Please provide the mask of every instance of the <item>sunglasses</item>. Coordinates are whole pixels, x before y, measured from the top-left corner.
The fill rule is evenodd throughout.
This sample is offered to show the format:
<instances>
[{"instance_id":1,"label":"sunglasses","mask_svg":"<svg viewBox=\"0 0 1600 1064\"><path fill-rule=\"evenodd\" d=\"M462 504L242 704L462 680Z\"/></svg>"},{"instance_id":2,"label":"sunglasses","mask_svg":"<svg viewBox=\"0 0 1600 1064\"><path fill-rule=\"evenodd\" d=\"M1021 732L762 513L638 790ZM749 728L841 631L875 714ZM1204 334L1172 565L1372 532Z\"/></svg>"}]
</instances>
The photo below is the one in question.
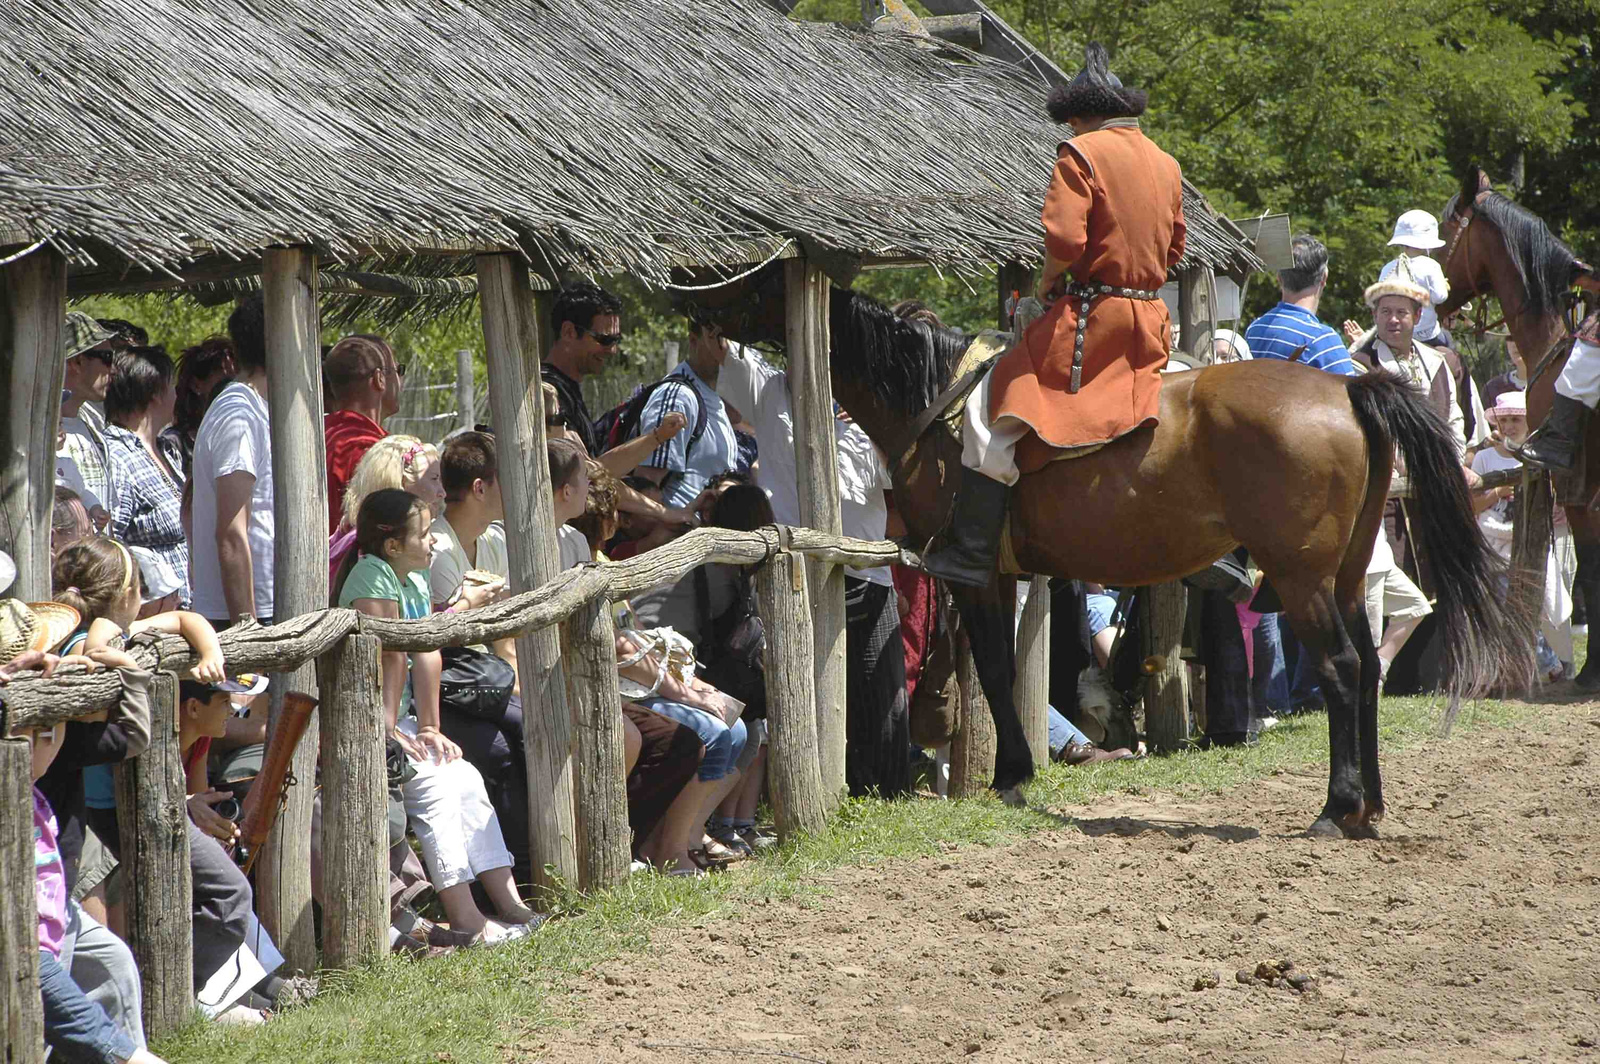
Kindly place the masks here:
<instances>
[{"instance_id":1,"label":"sunglasses","mask_svg":"<svg viewBox=\"0 0 1600 1064\"><path fill-rule=\"evenodd\" d=\"M570 415L564 412L555 414L547 415L545 419L545 424L547 428L568 428L571 424Z\"/></svg>"},{"instance_id":2,"label":"sunglasses","mask_svg":"<svg viewBox=\"0 0 1600 1064\"><path fill-rule=\"evenodd\" d=\"M108 366L113 365L114 357L112 352L101 349L83 351L75 357L97 360Z\"/></svg>"},{"instance_id":3,"label":"sunglasses","mask_svg":"<svg viewBox=\"0 0 1600 1064\"><path fill-rule=\"evenodd\" d=\"M403 380L407 374L408 365L404 363L397 363L396 368L397 376Z\"/></svg>"},{"instance_id":4,"label":"sunglasses","mask_svg":"<svg viewBox=\"0 0 1600 1064\"><path fill-rule=\"evenodd\" d=\"M612 334L602 334L590 329L585 332L599 344L604 347L616 347L621 343L623 336L620 332Z\"/></svg>"}]
</instances>

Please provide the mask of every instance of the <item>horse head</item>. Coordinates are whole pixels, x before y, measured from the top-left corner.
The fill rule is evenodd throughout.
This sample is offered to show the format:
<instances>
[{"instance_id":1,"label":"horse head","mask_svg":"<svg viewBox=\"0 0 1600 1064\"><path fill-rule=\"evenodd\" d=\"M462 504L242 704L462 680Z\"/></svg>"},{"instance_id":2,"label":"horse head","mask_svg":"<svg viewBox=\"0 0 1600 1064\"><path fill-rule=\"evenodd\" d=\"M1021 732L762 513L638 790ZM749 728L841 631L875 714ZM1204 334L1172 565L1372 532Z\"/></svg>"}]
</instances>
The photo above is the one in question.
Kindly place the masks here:
<instances>
[{"instance_id":1,"label":"horse head","mask_svg":"<svg viewBox=\"0 0 1600 1064\"><path fill-rule=\"evenodd\" d=\"M673 294L673 307L695 322L716 324L729 339L746 345L781 344L785 341L786 297L783 263L770 263L753 272L721 282L703 270L675 270Z\"/></svg>"}]
</instances>

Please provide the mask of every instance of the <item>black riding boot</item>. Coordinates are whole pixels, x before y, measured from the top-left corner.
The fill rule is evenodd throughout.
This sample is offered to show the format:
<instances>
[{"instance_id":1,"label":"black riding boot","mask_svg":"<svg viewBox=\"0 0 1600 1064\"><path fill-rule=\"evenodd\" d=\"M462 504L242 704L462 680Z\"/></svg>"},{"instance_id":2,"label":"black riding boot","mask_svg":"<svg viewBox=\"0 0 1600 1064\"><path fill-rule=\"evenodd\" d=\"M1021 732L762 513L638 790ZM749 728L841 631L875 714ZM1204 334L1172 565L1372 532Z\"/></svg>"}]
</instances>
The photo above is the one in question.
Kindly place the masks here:
<instances>
[{"instance_id":1,"label":"black riding boot","mask_svg":"<svg viewBox=\"0 0 1600 1064\"><path fill-rule=\"evenodd\" d=\"M1530 435L1516 454L1525 465L1552 470L1565 471L1572 466L1590 410L1581 401L1556 393L1550 410L1541 426Z\"/></svg>"},{"instance_id":2,"label":"black riding boot","mask_svg":"<svg viewBox=\"0 0 1600 1064\"><path fill-rule=\"evenodd\" d=\"M923 558L923 569L938 579L980 588L988 586L994 573L1001 533L1007 511L1009 486L991 479L972 469L964 468L946 545Z\"/></svg>"}]
</instances>

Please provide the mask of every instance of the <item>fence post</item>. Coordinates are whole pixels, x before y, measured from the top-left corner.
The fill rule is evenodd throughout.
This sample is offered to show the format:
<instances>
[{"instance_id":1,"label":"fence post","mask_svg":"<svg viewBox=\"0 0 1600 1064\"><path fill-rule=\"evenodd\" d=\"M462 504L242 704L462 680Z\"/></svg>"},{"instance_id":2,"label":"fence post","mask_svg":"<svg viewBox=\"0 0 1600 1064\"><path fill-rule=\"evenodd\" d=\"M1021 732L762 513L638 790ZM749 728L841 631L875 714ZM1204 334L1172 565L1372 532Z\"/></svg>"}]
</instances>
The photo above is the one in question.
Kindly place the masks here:
<instances>
[{"instance_id":1,"label":"fence post","mask_svg":"<svg viewBox=\"0 0 1600 1064\"><path fill-rule=\"evenodd\" d=\"M191 883L186 784L178 741L178 679L172 672L155 673L151 686L151 741L145 752L116 766L116 797L126 889L126 941L136 960L143 984L143 1012L147 1038L155 1040L187 1023L194 1009Z\"/></svg>"},{"instance_id":2,"label":"fence post","mask_svg":"<svg viewBox=\"0 0 1600 1064\"><path fill-rule=\"evenodd\" d=\"M964 625L957 635L956 666L961 702L961 725L951 744L950 778L948 792L951 798L979 797L984 793L992 781L997 749L997 739L988 703L984 693Z\"/></svg>"},{"instance_id":3,"label":"fence post","mask_svg":"<svg viewBox=\"0 0 1600 1064\"><path fill-rule=\"evenodd\" d=\"M623 721L618 683L615 635L610 601L600 596L575 611L563 625L563 642L567 650L567 683L573 712L576 753L576 819L578 846L579 888L595 892L619 884L628 876L631 848L627 807Z\"/></svg>"},{"instance_id":4,"label":"fence post","mask_svg":"<svg viewBox=\"0 0 1600 1064\"><path fill-rule=\"evenodd\" d=\"M504 491L506 526L521 533L508 537L511 591L521 593L535 589L557 576L559 569L547 459L539 369L542 349L541 330L525 262L513 255L499 254L477 256L480 300L489 373L491 409L499 443L499 475ZM517 637L517 655L524 712L524 730L530 810L530 857L534 878L534 906L544 908L555 881L545 867L570 884L578 881L572 749L572 725L558 628L551 626Z\"/></svg>"},{"instance_id":5,"label":"fence post","mask_svg":"<svg viewBox=\"0 0 1600 1064\"><path fill-rule=\"evenodd\" d=\"M274 613L277 620L304 615L328 607L327 474L322 416L320 328L317 254L307 247L265 249L262 275L271 417L275 514ZM310 883L310 833L317 751L314 743L300 742L290 765L298 785L289 788L287 801L256 866L256 895L261 921L287 961L287 970L313 971L317 964ZM309 662L274 679L268 742L280 724L283 693L290 690L316 695L315 666Z\"/></svg>"},{"instance_id":6,"label":"fence post","mask_svg":"<svg viewBox=\"0 0 1600 1064\"><path fill-rule=\"evenodd\" d=\"M1016 702L1035 767L1043 769L1049 762L1049 717L1051 599L1047 577L1035 576L1029 579L1027 599L1019 621L1016 643Z\"/></svg>"},{"instance_id":7,"label":"fence post","mask_svg":"<svg viewBox=\"0 0 1600 1064\"><path fill-rule=\"evenodd\" d=\"M317 662L322 690L320 713L322 806L321 831L324 966L335 970L380 961L388 952L389 905L386 878L388 841L385 713L380 694L381 641L375 636L353 633L326 654Z\"/></svg>"},{"instance_id":8,"label":"fence post","mask_svg":"<svg viewBox=\"0 0 1600 1064\"><path fill-rule=\"evenodd\" d=\"M1186 590L1183 584L1174 582L1150 586L1140 598L1143 604L1143 629L1146 652L1145 668L1148 678L1145 699L1147 737L1152 750L1171 752L1181 749L1190 737L1188 671L1181 655L1187 604Z\"/></svg>"},{"instance_id":9,"label":"fence post","mask_svg":"<svg viewBox=\"0 0 1600 1064\"><path fill-rule=\"evenodd\" d=\"M1215 309L1212 304L1211 293L1213 273L1209 268L1197 267L1182 272L1179 276L1179 347L1205 365L1211 364L1213 354L1213 339L1215 328Z\"/></svg>"},{"instance_id":10,"label":"fence post","mask_svg":"<svg viewBox=\"0 0 1600 1064\"><path fill-rule=\"evenodd\" d=\"M54 248L41 248L0 269L0 388L3 392L0 421L0 549L10 554L19 571L10 594L33 601L50 599L50 519L53 496L57 428L65 367L61 355L66 306L66 261Z\"/></svg>"},{"instance_id":11,"label":"fence post","mask_svg":"<svg viewBox=\"0 0 1600 1064\"><path fill-rule=\"evenodd\" d=\"M827 810L817 742L815 699L816 672L807 589L808 565L788 550L781 550L755 572L758 607L766 632L765 680L767 689L769 737L768 776L779 837L786 842L800 833L816 831L825 825Z\"/></svg>"},{"instance_id":12,"label":"fence post","mask_svg":"<svg viewBox=\"0 0 1600 1064\"><path fill-rule=\"evenodd\" d=\"M0 1059L10 1064L36 1064L43 1059L43 1019L38 967L38 937L32 821L31 745L27 739L0 738L0 885L0 963L5 975L0 981Z\"/></svg>"},{"instance_id":13,"label":"fence post","mask_svg":"<svg viewBox=\"0 0 1600 1064\"><path fill-rule=\"evenodd\" d=\"M472 430L476 422L476 400L473 352L467 349L457 349L456 354L456 401L458 414L457 426L465 430Z\"/></svg>"},{"instance_id":14,"label":"fence post","mask_svg":"<svg viewBox=\"0 0 1600 1064\"><path fill-rule=\"evenodd\" d=\"M786 260L786 331L801 518L806 526L833 535L842 535L834 414L829 364L829 321L830 281L820 268L804 259ZM846 624L843 568L816 559L807 562L816 658L815 699L824 799L830 809L838 803L846 787Z\"/></svg>"}]
</instances>

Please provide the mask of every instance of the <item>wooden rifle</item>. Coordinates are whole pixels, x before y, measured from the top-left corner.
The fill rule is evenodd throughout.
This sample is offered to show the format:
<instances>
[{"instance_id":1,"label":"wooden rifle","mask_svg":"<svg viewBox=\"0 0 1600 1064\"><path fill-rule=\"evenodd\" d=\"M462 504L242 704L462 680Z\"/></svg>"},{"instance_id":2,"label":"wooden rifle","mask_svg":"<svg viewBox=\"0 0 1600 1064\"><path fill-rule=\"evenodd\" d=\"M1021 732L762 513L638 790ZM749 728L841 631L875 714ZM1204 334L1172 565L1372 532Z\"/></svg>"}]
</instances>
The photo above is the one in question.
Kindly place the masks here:
<instances>
[{"instance_id":1,"label":"wooden rifle","mask_svg":"<svg viewBox=\"0 0 1600 1064\"><path fill-rule=\"evenodd\" d=\"M285 695L283 707L265 753L262 765L243 804L239 845L235 856L245 874L249 873L287 801L288 788L297 783L290 770L292 758L307 727L312 713L318 706L318 700L302 693L290 692Z\"/></svg>"}]
</instances>

